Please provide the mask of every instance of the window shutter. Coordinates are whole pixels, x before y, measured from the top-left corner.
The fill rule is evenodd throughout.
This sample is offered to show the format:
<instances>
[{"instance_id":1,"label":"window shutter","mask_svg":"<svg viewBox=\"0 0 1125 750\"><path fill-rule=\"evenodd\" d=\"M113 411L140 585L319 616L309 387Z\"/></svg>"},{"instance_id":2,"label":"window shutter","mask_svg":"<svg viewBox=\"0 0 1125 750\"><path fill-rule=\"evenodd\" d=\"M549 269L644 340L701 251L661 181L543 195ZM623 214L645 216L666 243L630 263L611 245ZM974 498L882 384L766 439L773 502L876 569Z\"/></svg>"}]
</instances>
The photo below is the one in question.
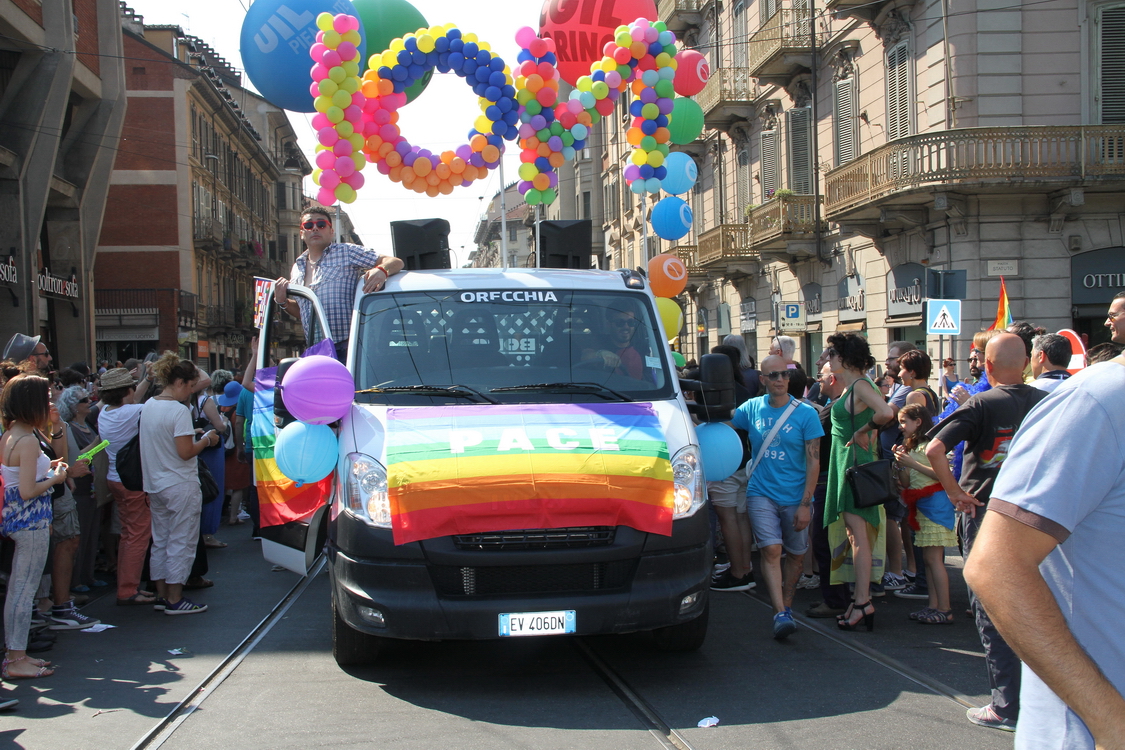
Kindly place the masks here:
<instances>
[{"instance_id":1,"label":"window shutter","mask_svg":"<svg viewBox=\"0 0 1125 750\"><path fill-rule=\"evenodd\" d=\"M732 62L732 68L743 69L748 67L748 50L747 46L749 37L746 20L746 3L741 1L734 6L732 30L733 47Z\"/></svg>"},{"instance_id":2,"label":"window shutter","mask_svg":"<svg viewBox=\"0 0 1125 750\"><path fill-rule=\"evenodd\" d=\"M908 44L901 43L888 50L886 56L887 116L887 139L892 140L910 135L910 89Z\"/></svg>"},{"instance_id":3,"label":"window shutter","mask_svg":"<svg viewBox=\"0 0 1125 750\"><path fill-rule=\"evenodd\" d=\"M812 194L811 114L810 108L795 108L786 111L788 166L788 187L795 193L805 195Z\"/></svg>"},{"instance_id":4,"label":"window shutter","mask_svg":"<svg viewBox=\"0 0 1125 750\"><path fill-rule=\"evenodd\" d=\"M735 221L743 221L746 214L746 210L751 200L750 193L750 166L749 149L746 145L738 149L736 157L737 197L737 208L738 214Z\"/></svg>"},{"instance_id":5,"label":"window shutter","mask_svg":"<svg viewBox=\"0 0 1125 750\"><path fill-rule=\"evenodd\" d=\"M1101 9L1099 21L1099 98L1100 120L1101 124L1116 124L1125 123L1125 6Z\"/></svg>"},{"instance_id":6,"label":"window shutter","mask_svg":"<svg viewBox=\"0 0 1125 750\"><path fill-rule=\"evenodd\" d=\"M693 186L691 193L691 206L693 215L693 219L691 231L696 243L700 234L706 231L703 210L703 193L702 186L698 180Z\"/></svg>"},{"instance_id":7,"label":"window shutter","mask_svg":"<svg viewBox=\"0 0 1125 750\"><path fill-rule=\"evenodd\" d=\"M796 37L795 41L800 45L808 41L810 36L811 29L810 24L810 13L809 0L793 0L793 5L795 26L794 29Z\"/></svg>"},{"instance_id":8,"label":"window shutter","mask_svg":"<svg viewBox=\"0 0 1125 750\"><path fill-rule=\"evenodd\" d=\"M778 147L776 130L768 130L760 133L760 177L763 194L763 201L770 199L779 186L778 175Z\"/></svg>"},{"instance_id":9,"label":"window shutter","mask_svg":"<svg viewBox=\"0 0 1125 750\"><path fill-rule=\"evenodd\" d=\"M761 19L761 24L763 25L778 11L778 0L765 0L763 5L764 15Z\"/></svg>"},{"instance_id":10,"label":"window shutter","mask_svg":"<svg viewBox=\"0 0 1125 750\"><path fill-rule=\"evenodd\" d=\"M835 96L834 107L835 111L834 134L836 162L837 166L844 164L854 159L858 154L858 128L856 108L856 89L854 77L835 82Z\"/></svg>"}]
</instances>

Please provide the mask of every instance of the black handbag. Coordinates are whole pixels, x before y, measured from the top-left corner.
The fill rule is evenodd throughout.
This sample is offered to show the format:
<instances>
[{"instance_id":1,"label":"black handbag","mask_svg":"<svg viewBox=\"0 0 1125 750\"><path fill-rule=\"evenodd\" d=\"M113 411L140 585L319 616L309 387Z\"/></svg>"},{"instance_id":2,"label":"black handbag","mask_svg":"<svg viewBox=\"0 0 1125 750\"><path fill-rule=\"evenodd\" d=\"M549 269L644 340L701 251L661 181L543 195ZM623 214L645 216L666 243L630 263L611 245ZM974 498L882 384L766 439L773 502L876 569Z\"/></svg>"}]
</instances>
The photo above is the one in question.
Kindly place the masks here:
<instances>
[{"instance_id":1,"label":"black handbag","mask_svg":"<svg viewBox=\"0 0 1125 750\"><path fill-rule=\"evenodd\" d=\"M202 496L202 503L207 504L217 499L219 495L219 488L217 483L208 467L201 459L197 458L197 467Z\"/></svg>"},{"instance_id":2,"label":"black handbag","mask_svg":"<svg viewBox=\"0 0 1125 750\"><path fill-rule=\"evenodd\" d=\"M856 450L856 444L852 444L853 466L845 469L845 479L852 493L854 507L862 509L874 507L898 499L898 490L894 480L892 462L887 459L878 459L859 465ZM852 438L854 442L855 424L854 413L849 412L851 414ZM854 383L852 389L852 404L855 408Z\"/></svg>"},{"instance_id":3,"label":"black handbag","mask_svg":"<svg viewBox=\"0 0 1125 750\"><path fill-rule=\"evenodd\" d=\"M138 433L126 443L116 454L115 461L116 469L122 484L127 490L138 492L143 491L144 483L140 445L139 442L140 432L138 423Z\"/></svg>"}]
</instances>

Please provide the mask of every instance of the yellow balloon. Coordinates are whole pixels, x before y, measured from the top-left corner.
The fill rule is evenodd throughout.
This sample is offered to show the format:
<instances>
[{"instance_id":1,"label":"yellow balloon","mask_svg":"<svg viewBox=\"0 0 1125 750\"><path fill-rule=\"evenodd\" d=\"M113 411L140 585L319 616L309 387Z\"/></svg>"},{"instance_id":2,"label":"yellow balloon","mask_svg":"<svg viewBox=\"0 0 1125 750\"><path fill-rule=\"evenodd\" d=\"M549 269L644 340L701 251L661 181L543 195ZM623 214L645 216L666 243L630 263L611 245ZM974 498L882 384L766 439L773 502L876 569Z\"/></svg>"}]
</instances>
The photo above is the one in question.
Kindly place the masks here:
<instances>
[{"instance_id":1,"label":"yellow balloon","mask_svg":"<svg viewBox=\"0 0 1125 750\"><path fill-rule=\"evenodd\" d=\"M351 155L357 171L361 171L365 167L367 163L365 155L361 152L353 152Z\"/></svg>"},{"instance_id":2,"label":"yellow balloon","mask_svg":"<svg viewBox=\"0 0 1125 750\"><path fill-rule=\"evenodd\" d=\"M417 42L418 49L422 52L427 54L435 50L435 41L433 37L428 34L424 34L418 37Z\"/></svg>"},{"instance_id":3,"label":"yellow balloon","mask_svg":"<svg viewBox=\"0 0 1125 750\"><path fill-rule=\"evenodd\" d=\"M478 43L478 47L480 50L491 51L491 45L486 41L482 41Z\"/></svg>"},{"instance_id":4,"label":"yellow balloon","mask_svg":"<svg viewBox=\"0 0 1125 750\"><path fill-rule=\"evenodd\" d=\"M392 40L390 44L390 50L396 53L400 51L405 50L405 43L403 38L397 38Z\"/></svg>"},{"instance_id":5,"label":"yellow balloon","mask_svg":"<svg viewBox=\"0 0 1125 750\"><path fill-rule=\"evenodd\" d=\"M320 94L326 97L331 97L336 93L339 88L338 84L330 78L326 78L317 83Z\"/></svg>"},{"instance_id":6,"label":"yellow balloon","mask_svg":"<svg viewBox=\"0 0 1125 750\"><path fill-rule=\"evenodd\" d=\"M362 82L358 77L347 77L339 87L351 94L353 94L359 91L361 86Z\"/></svg>"},{"instance_id":7,"label":"yellow balloon","mask_svg":"<svg viewBox=\"0 0 1125 750\"><path fill-rule=\"evenodd\" d=\"M320 177L322 173L322 170L318 168L319 169L314 169L311 176L312 180L316 185L320 186Z\"/></svg>"},{"instance_id":8,"label":"yellow balloon","mask_svg":"<svg viewBox=\"0 0 1125 750\"><path fill-rule=\"evenodd\" d=\"M323 145L318 143L315 147L314 150L316 152L331 150L330 147L326 146Z\"/></svg>"},{"instance_id":9,"label":"yellow balloon","mask_svg":"<svg viewBox=\"0 0 1125 750\"><path fill-rule=\"evenodd\" d=\"M487 116L482 115L475 120L474 125L475 129L480 133L489 134L492 132L492 121L487 118Z\"/></svg>"},{"instance_id":10,"label":"yellow balloon","mask_svg":"<svg viewBox=\"0 0 1125 750\"><path fill-rule=\"evenodd\" d=\"M324 113L331 123L337 124L344 120L344 115L343 110L338 107L330 106Z\"/></svg>"},{"instance_id":11,"label":"yellow balloon","mask_svg":"<svg viewBox=\"0 0 1125 750\"><path fill-rule=\"evenodd\" d=\"M346 120L339 123L334 127L341 138L347 138L353 134L354 134L354 126Z\"/></svg>"},{"instance_id":12,"label":"yellow balloon","mask_svg":"<svg viewBox=\"0 0 1125 750\"><path fill-rule=\"evenodd\" d=\"M475 33L465 33L462 38L467 43L471 42L478 43L478 38Z\"/></svg>"},{"instance_id":13,"label":"yellow balloon","mask_svg":"<svg viewBox=\"0 0 1125 750\"><path fill-rule=\"evenodd\" d=\"M631 157L632 163L638 166L642 166L647 164L648 156L648 152L640 148L633 150Z\"/></svg>"},{"instance_id":14,"label":"yellow balloon","mask_svg":"<svg viewBox=\"0 0 1125 750\"><path fill-rule=\"evenodd\" d=\"M342 66L348 76L359 76L359 63L354 60L352 61L344 62Z\"/></svg>"},{"instance_id":15,"label":"yellow balloon","mask_svg":"<svg viewBox=\"0 0 1125 750\"><path fill-rule=\"evenodd\" d=\"M342 40L350 42L358 46L362 42L362 38L358 31L354 30L349 31L342 35Z\"/></svg>"},{"instance_id":16,"label":"yellow balloon","mask_svg":"<svg viewBox=\"0 0 1125 750\"><path fill-rule=\"evenodd\" d=\"M351 135L346 137L356 151L360 150L365 144L365 140L362 134L353 132Z\"/></svg>"},{"instance_id":17,"label":"yellow balloon","mask_svg":"<svg viewBox=\"0 0 1125 750\"><path fill-rule=\"evenodd\" d=\"M327 30L323 36L323 42L329 49L337 49L342 40L342 35L333 30Z\"/></svg>"},{"instance_id":18,"label":"yellow balloon","mask_svg":"<svg viewBox=\"0 0 1125 750\"><path fill-rule=\"evenodd\" d=\"M335 190L335 194L338 200L345 203L351 203L355 201L357 194L353 188L345 183L341 183Z\"/></svg>"},{"instance_id":19,"label":"yellow balloon","mask_svg":"<svg viewBox=\"0 0 1125 750\"><path fill-rule=\"evenodd\" d=\"M671 339L678 335L681 329L683 322L683 314L679 305L671 299L661 297L656 299L656 302L662 325L666 338Z\"/></svg>"},{"instance_id":20,"label":"yellow balloon","mask_svg":"<svg viewBox=\"0 0 1125 750\"><path fill-rule=\"evenodd\" d=\"M338 90L332 97L332 103L337 107L344 109L351 105L352 101L351 94L344 90Z\"/></svg>"},{"instance_id":21,"label":"yellow balloon","mask_svg":"<svg viewBox=\"0 0 1125 750\"><path fill-rule=\"evenodd\" d=\"M332 14L325 12L321 12L316 18L316 24L319 30L324 31L328 31L333 30L333 22L334 20Z\"/></svg>"},{"instance_id":22,"label":"yellow balloon","mask_svg":"<svg viewBox=\"0 0 1125 750\"><path fill-rule=\"evenodd\" d=\"M662 152L655 150L648 153L647 164L655 168L662 166L665 158Z\"/></svg>"},{"instance_id":23,"label":"yellow balloon","mask_svg":"<svg viewBox=\"0 0 1125 750\"><path fill-rule=\"evenodd\" d=\"M393 67L397 62L397 56L395 51L387 51L383 53L381 60L381 65L387 67Z\"/></svg>"},{"instance_id":24,"label":"yellow balloon","mask_svg":"<svg viewBox=\"0 0 1125 750\"><path fill-rule=\"evenodd\" d=\"M337 66L329 69L329 79L336 83L337 85L341 84L347 77L347 72L343 66Z\"/></svg>"},{"instance_id":25,"label":"yellow balloon","mask_svg":"<svg viewBox=\"0 0 1125 750\"><path fill-rule=\"evenodd\" d=\"M331 106L332 108L332 102L331 97L325 96L319 96L314 99L314 108L317 112L326 113Z\"/></svg>"}]
</instances>

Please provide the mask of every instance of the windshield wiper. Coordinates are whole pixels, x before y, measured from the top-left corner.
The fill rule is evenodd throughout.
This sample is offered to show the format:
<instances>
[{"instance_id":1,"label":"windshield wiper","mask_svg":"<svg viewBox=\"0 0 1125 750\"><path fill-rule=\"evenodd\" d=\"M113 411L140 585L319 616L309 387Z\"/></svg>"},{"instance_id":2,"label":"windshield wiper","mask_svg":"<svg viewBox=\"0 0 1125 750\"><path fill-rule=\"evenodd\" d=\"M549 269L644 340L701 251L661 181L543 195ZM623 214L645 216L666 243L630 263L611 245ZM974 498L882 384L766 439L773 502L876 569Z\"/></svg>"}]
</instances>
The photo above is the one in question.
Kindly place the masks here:
<instances>
[{"instance_id":1,"label":"windshield wiper","mask_svg":"<svg viewBox=\"0 0 1125 750\"><path fill-rule=\"evenodd\" d=\"M544 391L549 390L572 391L584 391L601 395L609 394L623 401L631 401L631 398L617 391L600 384L592 382L560 382L556 383L529 384L516 386L494 388L489 390L490 393L498 393L522 391Z\"/></svg>"},{"instance_id":2,"label":"windshield wiper","mask_svg":"<svg viewBox=\"0 0 1125 750\"><path fill-rule=\"evenodd\" d=\"M357 394L366 394L370 393L383 394L408 393L419 395L445 395L463 398L476 399L497 405L499 402L475 389L464 385L439 386L419 384L420 385L385 387L374 387L356 391Z\"/></svg>"}]
</instances>

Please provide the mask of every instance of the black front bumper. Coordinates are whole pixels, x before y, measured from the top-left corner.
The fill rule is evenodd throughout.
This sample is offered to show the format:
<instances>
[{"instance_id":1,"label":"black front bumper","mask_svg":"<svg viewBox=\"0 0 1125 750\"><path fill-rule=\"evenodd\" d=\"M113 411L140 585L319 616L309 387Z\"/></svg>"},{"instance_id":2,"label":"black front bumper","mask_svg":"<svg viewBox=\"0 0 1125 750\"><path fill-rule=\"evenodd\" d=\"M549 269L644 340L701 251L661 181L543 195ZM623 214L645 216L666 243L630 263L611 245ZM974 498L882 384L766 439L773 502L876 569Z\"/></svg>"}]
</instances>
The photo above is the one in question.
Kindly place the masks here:
<instances>
[{"instance_id":1,"label":"black front bumper","mask_svg":"<svg viewBox=\"0 0 1125 750\"><path fill-rule=\"evenodd\" d=\"M389 530L371 528L343 513L330 526L328 546L329 565L337 611L349 626L365 633L399 639L498 639L500 613L575 610L577 635L620 633L654 629L690 621L702 613L709 586L712 555L706 509L674 523L671 537L643 533L627 527L617 527L614 543L602 547L499 552L457 549L449 536L395 547ZM530 581L517 593L468 594L450 589L450 571L470 577L476 572L481 581L511 581L528 572ZM596 571L609 571L597 590L558 590L560 579L588 566ZM380 611L386 624L380 628L359 613L358 606ZM698 594L692 606L681 609L681 601L690 594ZM541 591L527 591L538 582L548 584Z\"/></svg>"}]
</instances>

